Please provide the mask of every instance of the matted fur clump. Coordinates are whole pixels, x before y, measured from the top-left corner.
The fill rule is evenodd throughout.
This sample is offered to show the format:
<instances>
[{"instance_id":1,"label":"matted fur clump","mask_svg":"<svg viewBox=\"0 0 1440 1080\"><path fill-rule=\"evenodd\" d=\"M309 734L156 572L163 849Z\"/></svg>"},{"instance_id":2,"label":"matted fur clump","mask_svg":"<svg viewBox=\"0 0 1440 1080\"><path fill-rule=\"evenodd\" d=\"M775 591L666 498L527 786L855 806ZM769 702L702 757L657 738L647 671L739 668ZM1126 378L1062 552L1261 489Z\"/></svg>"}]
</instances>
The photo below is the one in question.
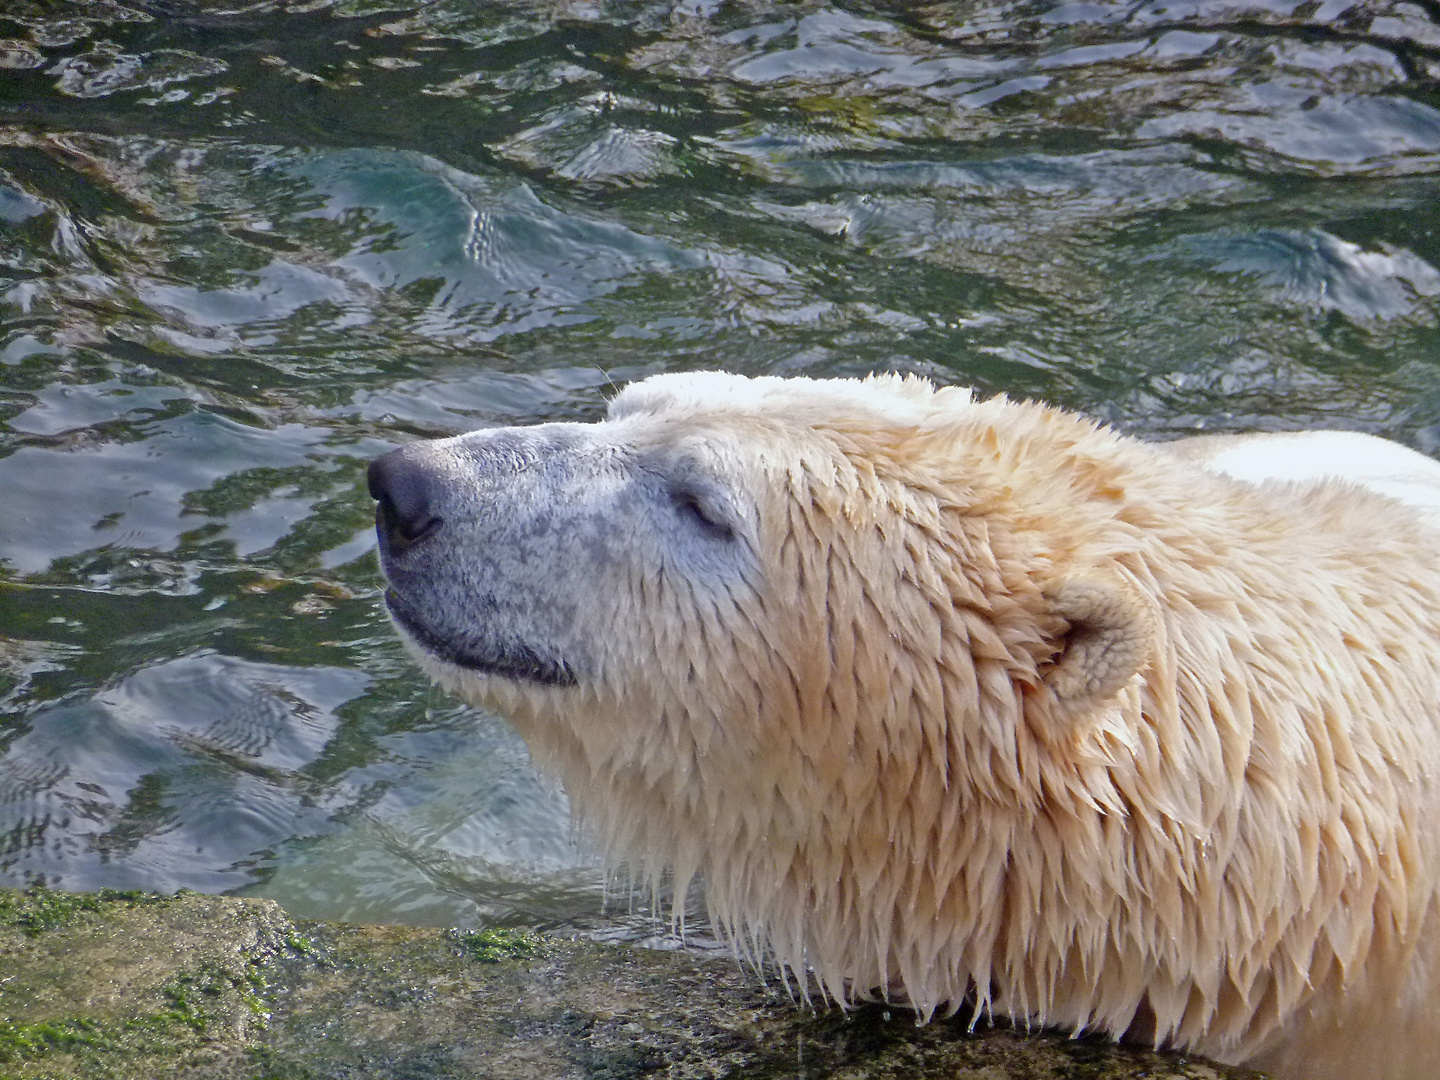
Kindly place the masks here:
<instances>
[{"instance_id":1,"label":"matted fur clump","mask_svg":"<svg viewBox=\"0 0 1440 1080\"><path fill-rule=\"evenodd\" d=\"M1440 933L1435 886L1440 879L1440 465L1392 443L1339 432L1145 444L1043 404L988 400L914 379L777 380L706 373L653 377L620 393L603 423L492 430L404 447L371 466L391 614L424 665L441 684L507 715L617 856L670 867L681 885L702 874L713 919L841 999L876 994L908 1000L924 1017L965 1003L1028 1023L1145 1037L1296 1080L1421 1080L1440 1054Z\"/></svg>"}]
</instances>

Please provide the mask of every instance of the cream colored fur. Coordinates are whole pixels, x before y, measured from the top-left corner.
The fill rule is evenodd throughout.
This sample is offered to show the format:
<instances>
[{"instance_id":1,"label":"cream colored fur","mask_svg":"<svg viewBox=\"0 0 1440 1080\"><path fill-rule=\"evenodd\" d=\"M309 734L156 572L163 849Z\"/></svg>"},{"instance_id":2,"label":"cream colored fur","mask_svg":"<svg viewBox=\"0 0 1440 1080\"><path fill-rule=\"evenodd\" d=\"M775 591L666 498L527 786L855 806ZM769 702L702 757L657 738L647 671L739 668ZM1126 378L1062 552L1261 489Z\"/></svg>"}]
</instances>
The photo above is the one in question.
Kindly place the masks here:
<instances>
[{"instance_id":1,"label":"cream colored fur","mask_svg":"<svg viewBox=\"0 0 1440 1080\"><path fill-rule=\"evenodd\" d=\"M981 1011L1078 1031L1145 1030L1155 1042L1267 1068L1286 1080L1422 1080L1440 1067L1440 1008L1432 982L1440 968L1440 561L1434 517L1374 490L1399 471L1416 503L1440 505L1440 466L1363 435L1334 458L1266 468L1266 442L1202 441L1186 446L1144 444L1042 404L987 400L898 377L835 383L704 376L661 376L624 391L611 408L614 439L699 446L752 502L761 581L719 602L674 574L637 568L604 603L615 615L597 680L560 688L488 678L424 657L438 680L507 714L618 856L671 867L681 885L702 874L713 918L841 1000L877 993L908 999L925 1017L973 998Z\"/></svg>"}]
</instances>

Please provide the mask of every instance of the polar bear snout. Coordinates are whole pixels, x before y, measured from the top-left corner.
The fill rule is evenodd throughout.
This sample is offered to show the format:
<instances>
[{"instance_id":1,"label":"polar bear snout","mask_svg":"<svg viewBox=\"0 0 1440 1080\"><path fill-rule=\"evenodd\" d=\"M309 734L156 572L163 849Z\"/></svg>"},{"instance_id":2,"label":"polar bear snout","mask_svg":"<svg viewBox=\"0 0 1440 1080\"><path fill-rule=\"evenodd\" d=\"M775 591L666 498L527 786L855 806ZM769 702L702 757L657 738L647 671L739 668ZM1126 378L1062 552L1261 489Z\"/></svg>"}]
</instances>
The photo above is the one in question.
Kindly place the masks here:
<instances>
[{"instance_id":1,"label":"polar bear snout","mask_svg":"<svg viewBox=\"0 0 1440 1080\"><path fill-rule=\"evenodd\" d=\"M370 495L377 501L376 516L377 534L383 549L392 554L397 554L433 536L443 526L443 519L435 511L438 477L405 446L371 461L367 474Z\"/></svg>"},{"instance_id":2,"label":"polar bear snout","mask_svg":"<svg viewBox=\"0 0 1440 1080\"><path fill-rule=\"evenodd\" d=\"M571 580L554 568L572 568L582 579L595 580L622 570L623 544L613 536L614 513L598 513L594 504L613 510L615 482L607 486L602 456L578 441L567 427L556 425L541 429L488 429L446 439L416 441L373 460L367 474L370 495L376 500L376 526L387 610L401 634L433 672L502 679L520 683L568 687L593 668L593 644L605 612L587 620L577 609Z\"/></svg>"}]
</instances>

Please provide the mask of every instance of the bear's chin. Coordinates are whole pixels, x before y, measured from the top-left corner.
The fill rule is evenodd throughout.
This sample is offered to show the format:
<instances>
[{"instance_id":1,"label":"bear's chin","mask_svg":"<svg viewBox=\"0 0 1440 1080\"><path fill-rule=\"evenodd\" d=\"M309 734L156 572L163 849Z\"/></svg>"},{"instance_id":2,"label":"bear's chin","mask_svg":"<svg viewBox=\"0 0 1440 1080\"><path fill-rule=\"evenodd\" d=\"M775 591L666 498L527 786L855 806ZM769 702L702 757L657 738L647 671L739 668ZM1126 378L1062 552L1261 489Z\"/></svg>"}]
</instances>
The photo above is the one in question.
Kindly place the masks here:
<instances>
[{"instance_id":1,"label":"bear's chin","mask_svg":"<svg viewBox=\"0 0 1440 1080\"><path fill-rule=\"evenodd\" d=\"M575 673L566 662L544 659L523 642L516 640L455 641L436 630L393 587L385 591L386 605L392 621L410 646L425 658L458 668L473 674L547 686L573 686L577 684Z\"/></svg>"}]
</instances>

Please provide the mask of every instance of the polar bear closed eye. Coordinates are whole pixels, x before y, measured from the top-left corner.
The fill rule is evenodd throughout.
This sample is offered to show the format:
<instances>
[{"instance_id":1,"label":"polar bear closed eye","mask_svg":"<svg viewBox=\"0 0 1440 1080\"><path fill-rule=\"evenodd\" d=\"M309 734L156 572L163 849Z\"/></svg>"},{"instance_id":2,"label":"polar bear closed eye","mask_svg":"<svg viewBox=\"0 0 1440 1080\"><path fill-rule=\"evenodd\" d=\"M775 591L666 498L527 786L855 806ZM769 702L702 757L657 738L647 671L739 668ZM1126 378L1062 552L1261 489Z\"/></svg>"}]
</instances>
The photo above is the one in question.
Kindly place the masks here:
<instances>
[{"instance_id":1,"label":"polar bear closed eye","mask_svg":"<svg viewBox=\"0 0 1440 1080\"><path fill-rule=\"evenodd\" d=\"M1390 442L1340 433L1144 444L1042 404L987 400L913 379L782 380L707 373L653 377L620 393L604 422L491 430L403 447L370 467L391 614L421 663L444 686L507 715L617 856L668 865L682 884L702 874L712 917L839 997L900 994L925 1016L964 1003L1025 1022L1122 1034L1143 1029L1158 1043L1266 1068L1285 1080L1422 1080L1440 1055L1440 917L1440 465Z\"/></svg>"}]
</instances>

